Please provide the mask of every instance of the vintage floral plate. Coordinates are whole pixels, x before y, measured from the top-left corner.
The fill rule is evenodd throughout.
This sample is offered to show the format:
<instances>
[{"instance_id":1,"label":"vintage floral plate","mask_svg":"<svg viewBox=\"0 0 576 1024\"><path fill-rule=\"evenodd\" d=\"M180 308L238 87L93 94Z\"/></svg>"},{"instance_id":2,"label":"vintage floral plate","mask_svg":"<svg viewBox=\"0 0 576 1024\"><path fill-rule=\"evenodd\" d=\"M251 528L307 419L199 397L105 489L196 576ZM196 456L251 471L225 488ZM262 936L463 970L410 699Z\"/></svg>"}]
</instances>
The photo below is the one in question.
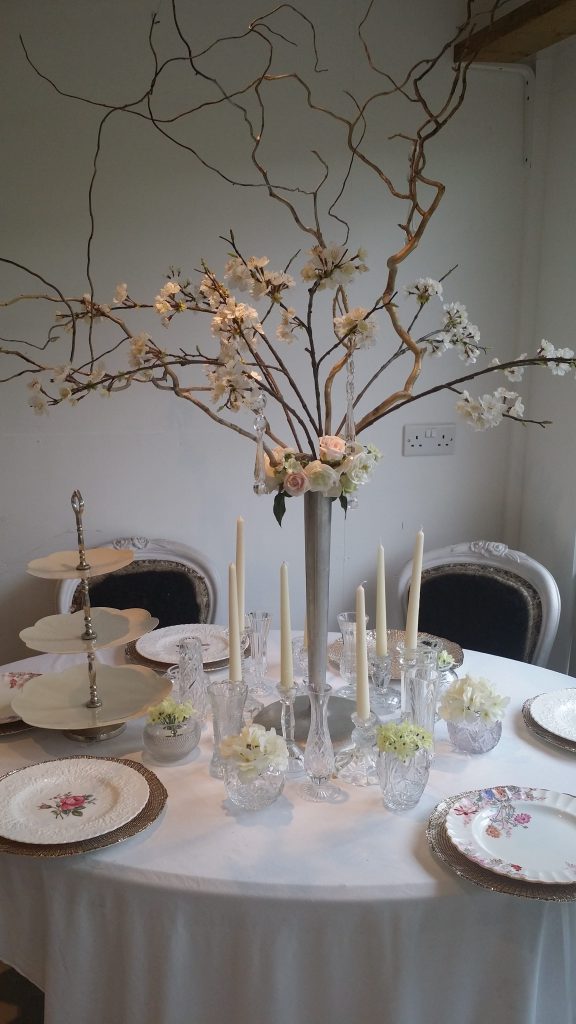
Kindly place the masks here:
<instances>
[{"instance_id":1,"label":"vintage floral plate","mask_svg":"<svg viewBox=\"0 0 576 1024\"><path fill-rule=\"evenodd\" d=\"M0 779L0 835L15 841L36 844L57 844L93 838L111 831L128 822L142 810L149 798L149 785L145 778L129 765L97 758L72 757L32 765L12 772Z\"/></svg>"},{"instance_id":2,"label":"vintage floral plate","mask_svg":"<svg viewBox=\"0 0 576 1024\"><path fill-rule=\"evenodd\" d=\"M20 722L22 718L12 710L12 700L20 691L26 682L30 679L38 676L38 673L13 672L0 673L0 725L11 723Z\"/></svg>"},{"instance_id":3,"label":"vintage floral plate","mask_svg":"<svg viewBox=\"0 0 576 1024\"><path fill-rule=\"evenodd\" d=\"M189 638L199 639L203 649L203 663L205 667L210 667L214 663L228 660L229 652L228 631L222 627L209 624L184 624L157 629L136 641L136 649L139 654L150 661L161 662L168 665L172 665L178 662L179 656L178 644L181 640ZM244 648L248 643L248 639L244 636L243 641Z\"/></svg>"},{"instance_id":4,"label":"vintage floral plate","mask_svg":"<svg viewBox=\"0 0 576 1024\"><path fill-rule=\"evenodd\" d=\"M451 841L464 856L495 873L532 882L553 884L558 883L576 883L576 799L573 795L542 789L502 786L475 791L463 798L453 806L446 818L446 830Z\"/></svg>"},{"instance_id":5,"label":"vintage floral plate","mask_svg":"<svg viewBox=\"0 0 576 1024\"><path fill-rule=\"evenodd\" d=\"M567 740L576 741L576 686L542 694L533 699L530 709L532 717L536 722L550 733Z\"/></svg>"}]
</instances>

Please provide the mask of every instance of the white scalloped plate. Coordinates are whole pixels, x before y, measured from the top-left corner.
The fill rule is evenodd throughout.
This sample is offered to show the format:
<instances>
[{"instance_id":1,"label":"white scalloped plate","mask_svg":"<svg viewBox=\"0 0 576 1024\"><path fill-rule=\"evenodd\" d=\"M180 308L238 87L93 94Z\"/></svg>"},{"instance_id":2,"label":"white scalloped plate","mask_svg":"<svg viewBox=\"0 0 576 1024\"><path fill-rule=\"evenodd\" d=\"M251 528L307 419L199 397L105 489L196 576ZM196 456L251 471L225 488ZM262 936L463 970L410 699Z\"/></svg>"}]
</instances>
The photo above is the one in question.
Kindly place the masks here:
<instances>
[{"instance_id":1,"label":"white scalloped plate","mask_svg":"<svg viewBox=\"0 0 576 1024\"><path fill-rule=\"evenodd\" d=\"M0 724L12 723L21 721L20 716L13 711L12 706L12 701L22 688L27 681L39 675L38 673L10 672L0 673Z\"/></svg>"},{"instance_id":2,"label":"white scalloped plate","mask_svg":"<svg viewBox=\"0 0 576 1024\"><path fill-rule=\"evenodd\" d=\"M228 659L229 653L228 631L224 627L208 624L184 624L157 629L136 641L136 649L140 655L150 660L169 665L177 664L179 657L178 644L182 639L195 638L200 640L203 650L203 663L205 667L209 667L218 662L222 662ZM248 643L248 638L244 637L242 642L245 648Z\"/></svg>"},{"instance_id":3,"label":"white scalloped plate","mask_svg":"<svg viewBox=\"0 0 576 1024\"><path fill-rule=\"evenodd\" d=\"M446 830L454 846L470 860L498 874L531 882L554 884L576 883L576 798L571 795L543 789L504 786L480 790L464 798L453 806L446 818Z\"/></svg>"},{"instance_id":4,"label":"white scalloped plate","mask_svg":"<svg viewBox=\"0 0 576 1024\"><path fill-rule=\"evenodd\" d=\"M533 699L530 710L533 719L540 725L551 733L564 739L576 741L576 688L568 688L542 694Z\"/></svg>"},{"instance_id":5,"label":"white scalloped plate","mask_svg":"<svg viewBox=\"0 0 576 1024\"><path fill-rule=\"evenodd\" d=\"M30 561L27 566L27 572L34 576L50 579L78 579L87 578L115 571L131 563L134 558L134 552L130 549L117 550L113 548L102 547L85 550L86 561L91 566L89 570L78 570L79 556L78 550L56 552L50 555Z\"/></svg>"},{"instance_id":6,"label":"white scalloped plate","mask_svg":"<svg viewBox=\"0 0 576 1024\"><path fill-rule=\"evenodd\" d=\"M133 666L110 666L96 663L96 683L102 706L95 709L85 707L89 697L89 684L87 664L76 665L59 672L46 673L36 679L31 679L12 701L13 710L27 723L40 728L69 730L96 728L126 721L131 718L140 716L151 706L157 703L171 692L171 682L151 669Z\"/></svg>"},{"instance_id":7,"label":"white scalloped plate","mask_svg":"<svg viewBox=\"0 0 576 1024\"><path fill-rule=\"evenodd\" d=\"M158 624L158 619L151 616L148 611L138 608L119 610L108 608L91 608L91 617L93 628L97 635L97 640L93 642L80 639L85 627L84 613L80 611L74 613L53 615L45 617L20 632L20 637L29 648L48 653L78 653L126 644L153 630Z\"/></svg>"},{"instance_id":8,"label":"white scalloped plate","mask_svg":"<svg viewBox=\"0 0 576 1024\"><path fill-rule=\"evenodd\" d=\"M144 807L151 791L145 777L128 765L102 759L73 757L33 765L13 772L0 779L0 835L15 841L36 844L58 844L93 838L107 833L132 820Z\"/></svg>"}]
</instances>

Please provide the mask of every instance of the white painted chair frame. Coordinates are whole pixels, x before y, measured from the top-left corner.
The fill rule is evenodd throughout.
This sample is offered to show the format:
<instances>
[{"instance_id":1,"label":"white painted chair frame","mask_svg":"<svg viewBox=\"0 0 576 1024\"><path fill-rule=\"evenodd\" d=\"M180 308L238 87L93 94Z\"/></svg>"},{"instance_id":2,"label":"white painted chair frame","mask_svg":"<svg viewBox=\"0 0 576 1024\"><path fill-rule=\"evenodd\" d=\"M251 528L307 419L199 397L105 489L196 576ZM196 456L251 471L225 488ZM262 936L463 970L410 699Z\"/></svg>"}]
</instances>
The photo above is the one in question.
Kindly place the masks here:
<instances>
[{"instance_id":1,"label":"white painted chair frame","mask_svg":"<svg viewBox=\"0 0 576 1024\"><path fill-rule=\"evenodd\" d=\"M423 560L423 570L449 564L475 563L485 566L504 569L526 579L536 590L540 596L542 607L542 625L532 658L532 664L546 666L558 629L561 607L561 599L557 584L551 573L543 565L524 553L510 549L504 543L480 540L454 545L425 552ZM404 615L407 609L409 588L411 577L412 559L403 567L399 578L398 591Z\"/></svg>"}]
</instances>

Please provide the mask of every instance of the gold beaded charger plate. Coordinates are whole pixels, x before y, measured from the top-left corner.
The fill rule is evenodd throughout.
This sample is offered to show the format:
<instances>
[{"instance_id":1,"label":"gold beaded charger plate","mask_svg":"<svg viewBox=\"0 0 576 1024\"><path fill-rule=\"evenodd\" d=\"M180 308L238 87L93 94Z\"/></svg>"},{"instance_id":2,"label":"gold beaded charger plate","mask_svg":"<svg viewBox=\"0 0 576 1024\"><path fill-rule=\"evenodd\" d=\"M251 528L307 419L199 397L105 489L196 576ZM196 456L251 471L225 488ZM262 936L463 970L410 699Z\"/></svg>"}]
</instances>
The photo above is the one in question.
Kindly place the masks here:
<instances>
[{"instance_id":1,"label":"gold beaded charger plate","mask_svg":"<svg viewBox=\"0 0 576 1024\"><path fill-rule=\"evenodd\" d=\"M0 735L4 734L3 727L12 726L28 727L14 711L12 707L12 700L30 679L38 677L40 673L14 671L10 672L0 673ZM12 728L5 731L9 732L16 731Z\"/></svg>"},{"instance_id":2,"label":"gold beaded charger plate","mask_svg":"<svg viewBox=\"0 0 576 1024\"><path fill-rule=\"evenodd\" d=\"M479 886L493 891L525 898L561 902L576 901L576 881L572 883L552 883L530 882L518 877L510 877L498 874L472 861L456 848L449 837L446 825L446 820L453 807L465 800L473 797L477 791L470 791L448 798L438 804L429 819L426 831L427 840L434 854L445 864L459 876Z\"/></svg>"},{"instance_id":3,"label":"gold beaded charger plate","mask_svg":"<svg viewBox=\"0 0 576 1024\"><path fill-rule=\"evenodd\" d=\"M70 757L37 763L15 770L0 778L0 837L30 844L52 845L95 838L123 826L138 814L148 801L149 787L144 777L130 766L97 758Z\"/></svg>"},{"instance_id":4,"label":"gold beaded charger plate","mask_svg":"<svg viewBox=\"0 0 576 1024\"><path fill-rule=\"evenodd\" d=\"M423 632L418 632L418 642L437 649L446 651L454 660L453 667L458 668L463 664L464 656L462 648L455 642ZM396 649L398 644L405 641L405 631L397 629L387 629L388 650L391 656L391 680L399 680L401 675L400 656ZM331 666L339 672L343 648L343 641L341 637L329 644L328 651L328 656ZM375 644L376 635L375 630L367 630L367 639L369 651Z\"/></svg>"},{"instance_id":5,"label":"gold beaded charger plate","mask_svg":"<svg viewBox=\"0 0 576 1024\"><path fill-rule=\"evenodd\" d=\"M9 853L15 855L48 858L56 858L84 854L111 846L124 841L148 828L160 815L166 803L168 793L156 775L145 766L129 759L109 758L97 759L131 768L143 777L148 787L148 798L144 806L131 820L109 832L92 838L58 844L26 843L0 837L0 853ZM87 760L91 760L90 755L80 755Z\"/></svg>"},{"instance_id":6,"label":"gold beaded charger plate","mask_svg":"<svg viewBox=\"0 0 576 1024\"><path fill-rule=\"evenodd\" d=\"M532 708L533 702L538 699L534 697L525 701L522 708L522 713L525 724L529 730L545 742L550 744L559 749L572 753L576 753L576 741L561 737L545 728L534 719L532 715Z\"/></svg>"}]
</instances>

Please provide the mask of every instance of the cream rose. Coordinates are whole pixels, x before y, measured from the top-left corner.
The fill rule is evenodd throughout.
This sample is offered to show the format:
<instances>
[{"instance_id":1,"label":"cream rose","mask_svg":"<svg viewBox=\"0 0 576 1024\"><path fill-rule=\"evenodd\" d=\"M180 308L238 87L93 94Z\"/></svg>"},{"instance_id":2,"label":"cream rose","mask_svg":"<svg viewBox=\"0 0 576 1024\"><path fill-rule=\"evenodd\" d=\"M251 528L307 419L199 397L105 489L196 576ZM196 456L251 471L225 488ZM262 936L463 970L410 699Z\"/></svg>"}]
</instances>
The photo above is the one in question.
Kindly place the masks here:
<instances>
[{"instance_id":1,"label":"cream rose","mask_svg":"<svg viewBox=\"0 0 576 1024\"><path fill-rule=\"evenodd\" d=\"M319 438L320 459L324 462L333 462L341 460L345 453L346 443L340 436L327 435Z\"/></svg>"},{"instance_id":2,"label":"cream rose","mask_svg":"<svg viewBox=\"0 0 576 1024\"><path fill-rule=\"evenodd\" d=\"M300 469L301 470L289 472L284 479L283 484L283 489L288 496L298 496L303 494L310 489L310 482L304 471Z\"/></svg>"}]
</instances>

